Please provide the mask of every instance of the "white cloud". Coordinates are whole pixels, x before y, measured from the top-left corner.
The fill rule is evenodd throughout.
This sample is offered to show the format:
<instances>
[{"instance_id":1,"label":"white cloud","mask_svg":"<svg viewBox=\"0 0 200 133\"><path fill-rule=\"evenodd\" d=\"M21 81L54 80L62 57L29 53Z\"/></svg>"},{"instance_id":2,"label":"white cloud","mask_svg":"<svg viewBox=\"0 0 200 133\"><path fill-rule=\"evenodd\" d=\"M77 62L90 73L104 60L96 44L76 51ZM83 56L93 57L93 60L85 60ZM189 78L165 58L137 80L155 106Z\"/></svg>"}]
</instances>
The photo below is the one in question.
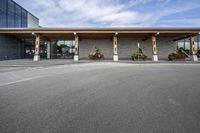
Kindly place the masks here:
<instances>
[{"instance_id":1,"label":"white cloud","mask_svg":"<svg viewBox=\"0 0 200 133\"><path fill-rule=\"evenodd\" d=\"M200 7L199 4L195 4L194 2L184 2L181 0L177 0L175 5L170 4L171 0L124 0L124 2L121 0L47 0L32 0L28 1L22 0L18 1L24 1L23 3L28 9L30 8L33 13L40 18L40 22L41 26L149 26L153 25L159 21L164 17L170 15L190 10L194 8ZM137 8L144 8L141 10L137 10ZM149 8L144 7L149 5ZM183 6L179 6L180 3Z\"/></svg>"},{"instance_id":2,"label":"white cloud","mask_svg":"<svg viewBox=\"0 0 200 133\"><path fill-rule=\"evenodd\" d=\"M146 21L150 19L152 15L149 13L145 14L132 10L126 10L126 9L129 4L130 3L121 3L117 1L114 2L110 0L108 3L108 0L76 0L60 0L59 3L60 6L64 11L69 12L75 16L71 19L77 21L81 21L85 22L86 21L90 22L103 24L109 26L124 26L137 25L140 23L146 23Z\"/></svg>"}]
</instances>

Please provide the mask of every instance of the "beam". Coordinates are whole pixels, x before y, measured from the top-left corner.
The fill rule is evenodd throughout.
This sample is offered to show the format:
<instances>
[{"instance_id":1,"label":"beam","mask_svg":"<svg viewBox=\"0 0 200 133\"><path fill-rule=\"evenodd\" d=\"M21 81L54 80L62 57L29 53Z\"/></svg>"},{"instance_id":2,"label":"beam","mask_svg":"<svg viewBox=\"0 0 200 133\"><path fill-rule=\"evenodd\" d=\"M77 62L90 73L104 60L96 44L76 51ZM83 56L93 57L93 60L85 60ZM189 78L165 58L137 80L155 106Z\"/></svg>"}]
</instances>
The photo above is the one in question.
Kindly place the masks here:
<instances>
[{"instance_id":1,"label":"beam","mask_svg":"<svg viewBox=\"0 0 200 133\"><path fill-rule=\"evenodd\" d=\"M90 34L97 33L97 34L102 33L100 34L108 33L112 34L116 32L114 31L118 31L118 33L144 33L153 34L157 32L161 33L162 34L187 34L185 33L191 34L195 34L200 31L200 29L199 28L193 29L194 28L188 29L190 28L184 29L185 28L180 29L172 28L174 29L169 28L163 29L158 29L160 28L155 29L143 28L144 29L132 28L93 28L83 29L75 28L77 29L61 28L37 28L33 29L0 29L0 34L12 34L10 33L19 34L30 34L33 32L35 32L37 34L44 34L48 33L53 34L73 34L73 32L84 33L92 33Z\"/></svg>"},{"instance_id":2,"label":"beam","mask_svg":"<svg viewBox=\"0 0 200 133\"><path fill-rule=\"evenodd\" d=\"M190 36L187 35L187 36L177 38L172 40L173 41L175 42L181 40L186 39Z\"/></svg>"}]
</instances>

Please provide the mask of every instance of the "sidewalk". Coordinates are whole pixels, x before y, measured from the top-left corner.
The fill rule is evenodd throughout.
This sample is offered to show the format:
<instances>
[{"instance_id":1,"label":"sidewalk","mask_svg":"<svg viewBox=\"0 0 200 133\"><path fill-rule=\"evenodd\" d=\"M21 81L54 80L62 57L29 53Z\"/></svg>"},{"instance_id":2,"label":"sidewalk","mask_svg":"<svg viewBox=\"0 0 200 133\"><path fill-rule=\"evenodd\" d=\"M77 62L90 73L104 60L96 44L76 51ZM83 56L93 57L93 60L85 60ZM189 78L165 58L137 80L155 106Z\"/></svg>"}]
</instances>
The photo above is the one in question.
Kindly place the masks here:
<instances>
[{"instance_id":1,"label":"sidewalk","mask_svg":"<svg viewBox=\"0 0 200 133\"><path fill-rule=\"evenodd\" d=\"M76 63L72 60L62 59L57 59L45 60L41 60L37 62L35 62L31 59L19 59L17 60L10 60L0 61L0 67L41 67L50 66L59 65L72 64Z\"/></svg>"},{"instance_id":2,"label":"sidewalk","mask_svg":"<svg viewBox=\"0 0 200 133\"><path fill-rule=\"evenodd\" d=\"M157 62L154 62L150 60L144 61L140 61L124 60L120 60L117 62L112 61L114 60L81 60L77 62L74 62L73 59L55 59L45 60L41 60L37 62L35 62L31 59L19 59L17 60L10 60L0 61L0 68L5 67L43 67L59 65L75 64L84 63L102 62L122 63L140 64L173 64L200 64L200 61L196 62L190 61L173 61L161 60Z\"/></svg>"}]
</instances>

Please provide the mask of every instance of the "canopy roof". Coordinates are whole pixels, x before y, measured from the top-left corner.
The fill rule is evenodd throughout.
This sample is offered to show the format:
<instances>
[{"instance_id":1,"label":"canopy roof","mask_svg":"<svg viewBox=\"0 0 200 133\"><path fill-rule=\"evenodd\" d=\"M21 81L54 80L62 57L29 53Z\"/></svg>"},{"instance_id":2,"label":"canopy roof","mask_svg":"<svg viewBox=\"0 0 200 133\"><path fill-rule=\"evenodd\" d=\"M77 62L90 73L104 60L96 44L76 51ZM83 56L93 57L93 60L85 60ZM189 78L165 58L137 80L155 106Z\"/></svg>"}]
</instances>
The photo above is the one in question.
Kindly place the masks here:
<instances>
[{"instance_id":1,"label":"canopy roof","mask_svg":"<svg viewBox=\"0 0 200 133\"><path fill-rule=\"evenodd\" d=\"M32 38L34 34L40 34L43 38L48 39L73 39L75 33L81 38L110 38L117 33L118 37L132 37L147 38L153 35L157 35L157 37L170 37L176 40L177 39L186 38L192 35L194 36L200 33L200 28L185 27L181 28L181 27L177 28L175 27L161 28L145 27L141 28L127 27L105 27L107 28L99 27L75 27L71 28L0 28L0 34L2 34L14 36L20 38Z\"/></svg>"}]
</instances>

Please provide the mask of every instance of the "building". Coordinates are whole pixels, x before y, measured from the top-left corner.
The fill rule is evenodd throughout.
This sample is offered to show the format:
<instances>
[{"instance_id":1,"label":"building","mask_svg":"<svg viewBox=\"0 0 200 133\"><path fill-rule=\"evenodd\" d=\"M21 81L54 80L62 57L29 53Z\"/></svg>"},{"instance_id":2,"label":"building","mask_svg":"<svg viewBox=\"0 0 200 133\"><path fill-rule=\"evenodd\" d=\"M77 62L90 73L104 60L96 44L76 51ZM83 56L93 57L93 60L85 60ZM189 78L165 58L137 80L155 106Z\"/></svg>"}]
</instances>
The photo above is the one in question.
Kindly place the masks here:
<instances>
[{"instance_id":1,"label":"building","mask_svg":"<svg viewBox=\"0 0 200 133\"><path fill-rule=\"evenodd\" d=\"M9 2L13 2L15 5L15 17L11 17L17 19L16 14L18 5L10 0L2 0L8 4L1 5L1 18L6 18L0 21L4 24L4 28L0 28L0 60L10 59L33 58L37 62L40 58L49 59L58 59L62 58L67 59L73 59L76 61L83 59L88 59L88 53L96 48L94 47L100 48L104 54L105 59L112 59L115 61L126 59L131 59L131 55L133 51L138 47L138 42L140 45L140 47L144 49L147 55L149 60L157 61L160 60L168 60L168 54L172 52L178 46L183 48L187 50L189 55L190 59L194 61L198 61L197 55L200 50L200 28L135 28L131 27L121 28L76 28L45 28L39 27L38 19L29 13L26 10L20 7L21 16L27 16L27 25L22 24L22 18L20 21L21 24L19 28L13 27L11 28L8 23L10 22L9 17L4 15L10 13L2 13L3 10L8 12L9 8L8 5ZM18 20L14 20L15 26L19 26L18 24ZM27 15L21 15L23 11L27 12Z\"/></svg>"},{"instance_id":2,"label":"building","mask_svg":"<svg viewBox=\"0 0 200 133\"><path fill-rule=\"evenodd\" d=\"M1 0L0 3L0 28L35 28L39 27L39 19L26 10L22 7L12 0Z\"/></svg>"},{"instance_id":3,"label":"building","mask_svg":"<svg viewBox=\"0 0 200 133\"><path fill-rule=\"evenodd\" d=\"M38 28L39 26L39 19L26 10L22 7L12 0L0 0L0 27L1 29L6 28ZM10 36L0 35L0 60L9 59L15 59L24 58L23 51L24 51L24 47L21 43L21 39L16 38L12 36Z\"/></svg>"}]
</instances>

